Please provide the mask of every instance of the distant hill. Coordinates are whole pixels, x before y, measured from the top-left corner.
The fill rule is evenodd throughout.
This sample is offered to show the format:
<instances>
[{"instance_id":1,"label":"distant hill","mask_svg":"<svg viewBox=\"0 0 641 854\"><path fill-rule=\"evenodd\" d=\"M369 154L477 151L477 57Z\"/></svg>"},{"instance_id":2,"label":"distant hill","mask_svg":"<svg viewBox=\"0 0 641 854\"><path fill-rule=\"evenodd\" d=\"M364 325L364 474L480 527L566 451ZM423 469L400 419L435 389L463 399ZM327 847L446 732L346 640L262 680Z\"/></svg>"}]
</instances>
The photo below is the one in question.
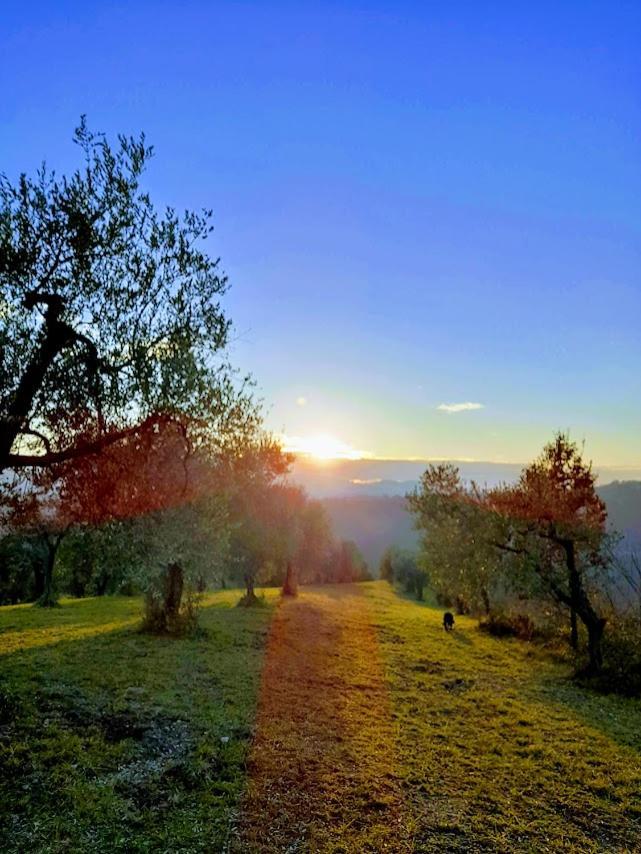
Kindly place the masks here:
<instances>
[{"instance_id":1,"label":"distant hill","mask_svg":"<svg viewBox=\"0 0 641 854\"><path fill-rule=\"evenodd\" d=\"M624 535L627 541L634 546L641 546L641 481L617 481L597 488L598 492L606 503L611 527Z\"/></svg>"},{"instance_id":2,"label":"distant hill","mask_svg":"<svg viewBox=\"0 0 641 854\"><path fill-rule=\"evenodd\" d=\"M406 510L404 497L397 495L354 495L321 499L332 520L336 535L342 539L353 539L362 551L373 573L377 573L379 563L384 550L392 544L405 548L414 549L418 546L418 536L412 525L412 518ZM617 481L598 488L598 492L607 504L610 526L624 535L627 543L634 547L641 547L641 481Z\"/></svg>"},{"instance_id":3,"label":"distant hill","mask_svg":"<svg viewBox=\"0 0 641 854\"><path fill-rule=\"evenodd\" d=\"M405 510L405 499L401 496L360 496L327 498L322 501L328 512L332 521L335 534L342 539L354 540L361 550L373 574L377 574L380 559L385 549L392 544L405 548L414 549L418 546L418 534L413 528L411 515Z\"/></svg>"},{"instance_id":4,"label":"distant hill","mask_svg":"<svg viewBox=\"0 0 641 854\"><path fill-rule=\"evenodd\" d=\"M292 479L303 485L312 496L319 498L353 496L403 496L414 487L428 464L427 460L378 460L372 459L316 461L300 457L293 466ZM504 482L512 482L517 479L522 468L520 464L452 460L454 464L458 467L464 480L474 480L482 485L492 486ZM600 483L641 481L641 468L620 469L601 467L596 467Z\"/></svg>"}]
</instances>

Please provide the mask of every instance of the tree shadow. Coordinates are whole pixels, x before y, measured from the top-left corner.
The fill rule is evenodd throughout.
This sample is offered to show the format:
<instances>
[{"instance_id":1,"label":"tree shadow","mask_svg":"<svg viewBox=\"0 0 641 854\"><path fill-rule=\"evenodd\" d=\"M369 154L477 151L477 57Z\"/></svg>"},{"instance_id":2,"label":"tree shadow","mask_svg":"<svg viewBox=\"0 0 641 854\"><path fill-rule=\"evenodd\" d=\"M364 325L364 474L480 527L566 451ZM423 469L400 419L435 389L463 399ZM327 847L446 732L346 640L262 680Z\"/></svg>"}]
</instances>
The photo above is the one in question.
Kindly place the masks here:
<instances>
[{"instance_id":1,"label":"tree shadow","mask_svg":"<svg viewBox=\"0 0 641 854\"><path fill-rule=\"evenodd\" d=\"M473 641L469 636L467 632L454 628L451 632L443 633L448 635L450 639L458 644L469 646L473 646Z\"/></svg>"},{"instance_id":2,"label":"tree shadow","mask_svg":"<svg viewBox=\"0 0 641 854\"><path fill-rule=\"evenodd\" d=\"M575 682L572 676L564 678L546 679L539 682L538 689L538 699L548 705L565 709L577 720L595 729L617 744L631 749L641 755L641 698L629 698L613 694L603 694Z\"/></svg>"},{"instance_id":3,"label":"tree shadow","mask_svg":"<svg viewBox=\"0 0 641 854\"><path fill-rule=\"evenodd\" d=\"M0 685L0 722L3 731L21 750L22 763L7 791L9 808L23 819L18 829L31 827L31 818L37 814L41 835L60 821L74 850L89 850L82 835L88 814L101 834L118 827L131 842L131 851L146 845L168 801L177 791L182 799L175 810L185 823L192 808L207 809L214 828L226 826L246 773L244 765L257 698L264 647L272 608L250 613L237 608L209 609L202 615L202 624L211 632L201 637L174 638L143 634L134 626L111 626L105 617L98 634L56 640L49 644L14 650L3 658ZM61 818L51 794L54 785L69 802L69 814ZM91 788L82 818L74 792ZM211 760L208 776L201 773L199 749ZM39 784L32 787L31 766L39 768ZM222 838L213 838L212 850L222 850ZM22 836L19 845L5 850L28 850ZM4 849L0 827L0 849Z\"/></svg>"}]
</instances>

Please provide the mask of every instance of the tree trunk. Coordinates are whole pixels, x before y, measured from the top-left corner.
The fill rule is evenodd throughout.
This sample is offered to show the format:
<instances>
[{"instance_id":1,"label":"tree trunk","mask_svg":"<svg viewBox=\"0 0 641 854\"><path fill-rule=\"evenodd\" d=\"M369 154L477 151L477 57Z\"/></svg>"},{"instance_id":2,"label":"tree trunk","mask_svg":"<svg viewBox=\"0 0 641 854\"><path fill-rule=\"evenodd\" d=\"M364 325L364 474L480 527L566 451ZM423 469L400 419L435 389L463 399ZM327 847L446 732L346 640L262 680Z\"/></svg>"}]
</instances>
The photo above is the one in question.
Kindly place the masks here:
<instances>
[{"instance_id":1,"label":"tree trunk","mask_svg":"<svg viewBox=\"0 0 641 854\"><path fill-rule=\"evenodd\" d=\"M33 595L34 601L38 601L43 594L45 586L45 567L43 561L38 560L33 563L34 575L34 584Z\"/></svg>"},{"instance_id":2,"label":"tree trunk","mask_svg":"<svg viewBox=\"0 0 641 854\"><path fill-rule=\"evenodd\" d=\"M46 373L56 356L71 343L72 337L70 328L58 320L63 306L57 302L55 297L47 297L44 301L49 300L45 316L44 329L37 348L23 374L8 407L6 414L0 417L0 471L7 468L9 456L16 438L25 425L31 411L34 400L42 385Z\"/></svg>"},{"instance_id":3,"label":"tree trunk","mask_svg":"<svg viewBox=\"0 0 641 854\"><path fill-rule=\"evenodd\" d=\"M570 645L575 652L578 648L578 628L577 613L574 607L570 607Z\"/></svg>"},{"instance_id":4,"label":"tree trunk","mask_svg":"<svg viewBox=\"0 0 641 854\"><path fill-rule=\"evenodd\" d=\"M169 626L179 616L182 600L182 596L184 584L184 576L182 567L176 563L172 563L167 568L165 576L164 605L165 617Z\"/></svg>"},{"instance_id":5,"label":"tree trunk","mask_svg":"<svg viewBox=\"0 0 641 854\"><path fill-rule=\"evenodd\" d=\"M602 641L606 620L595 616L586 623L588 634L588 645L589 663L588 672L592 674L598 674L603 667L602 645Z\"/></svg>"},{"instance_id":6,"label":"tree trunk","mask_svg":"<svg viewBox=\"0 0 641 854\"><path fill-rule=\"evenodd\" d=\"M585 625L588 635L588 649L589 661L587 673L596 674L601 670L603 662L602 653L602 641L606 620L600 617L593 607L584 588L582 580L576 564L575 546L573 540L565 540L561 543L565 551L569 578L570 600L569 604L571 609Z\"/></svg>"},{"instance_id":7,"label":"tree trunk","mask_svg":"<svg viewBox=\"0 0 641 854\"><path fill-rule=\"evenodd\" d=\"M57 603L57 599L54 591L53 580L57 551L62 538L63 537L59 536L54 538L46 537L47 551L47 557L44 565L43 582L43 589L41 594L36 603L39 607L54 607Z\"/></svg>"},{"instance_id":8,"label":"tree trunk","mask_svg":"<svg viewBox=\"0 0 641 854\"><path fill-rule=\"evenodd\" d=\"M282 592L283 596L289 596L293 597L297 596L298 588L296 573L291 562L287 563L286 573L283 585Z\"/></svg>"},{"instance_id":9,"label":"tree trunk","mask_svg":"<svg viewBox=\"0 0 641 854\"><path fill-rule=\"evenodd\" d=\"M98 576L96 583L96 595L100 597L104 596L106 593L110 578L103 568Z\"/></svg>"},{"instance_id":10,"label":"tree trunk","mask_svg":"<svg viewBox=\"0 0 641 854\"><path fill-rule=\"evenodd\" d=\"M480 591L486 616L489 616L491 611L491 607L489 595L487 589L483 586Z\"/></svg>"},{"instance_id":11,"label":"tree trunk","mask_svg":"<svg viewBox=\"0 0 641 854\"><path fill-rule=\"evenodd\" d=\"M246 589L246 592L244 596L241 600L241 605L250 606L257 602L257 598L255 592L255 575L251 572L247 572L244 577Z\"/></svg>"}]
</instances>

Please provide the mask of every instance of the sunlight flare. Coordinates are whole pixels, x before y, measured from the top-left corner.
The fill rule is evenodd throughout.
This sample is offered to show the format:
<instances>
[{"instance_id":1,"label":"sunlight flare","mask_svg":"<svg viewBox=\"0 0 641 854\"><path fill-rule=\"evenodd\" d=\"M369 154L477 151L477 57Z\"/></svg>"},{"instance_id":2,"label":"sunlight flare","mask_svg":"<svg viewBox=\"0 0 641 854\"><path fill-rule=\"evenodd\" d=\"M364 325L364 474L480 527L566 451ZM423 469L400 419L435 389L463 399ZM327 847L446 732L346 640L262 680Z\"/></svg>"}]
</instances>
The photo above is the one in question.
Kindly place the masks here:
<instances>
[{"instance_id":1,"label":"sunlight flare","mask_svg":"<svg viewBox=\"0 0 641 854\"><path fill-rule=\"evenodd\" d=\"M308 437L292 436L282 436L284 449L288 452L322 461L346 459L351 460L371 458L372 454L366 451L359 450L329 434L316 434Z\"/></svg>"}]
</instances>

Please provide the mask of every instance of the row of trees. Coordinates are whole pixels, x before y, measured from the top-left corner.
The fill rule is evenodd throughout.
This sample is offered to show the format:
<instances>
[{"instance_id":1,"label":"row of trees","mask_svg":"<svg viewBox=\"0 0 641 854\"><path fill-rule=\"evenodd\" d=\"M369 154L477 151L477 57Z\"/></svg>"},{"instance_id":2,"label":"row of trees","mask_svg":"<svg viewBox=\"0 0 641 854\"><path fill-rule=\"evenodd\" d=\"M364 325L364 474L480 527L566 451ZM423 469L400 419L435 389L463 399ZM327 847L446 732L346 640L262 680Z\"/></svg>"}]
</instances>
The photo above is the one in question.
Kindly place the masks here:
<instances>
[{"instance_id":1,"label":"row of trees","mask_svg":"<svg viewBox=\"0 0 641 854\"><path fill-rule=\"evenodd\" d=\"M428 580L428 574L426 570L421 564L418 556L408 550L390 546L384 553L380 561L379 574L381 578L393 584L397 583L402 586L406 593L413 595L421 602L424 598L424 593Z\"/></svg>"},{"instance_id":2,"label":"row of trees","mask_svg":"<svg viewBox=\"0 0 641 854\"><path fill-rule=\"evenodd\" d=\"M60 178L43 166L34 179L22 174L16 183L0 176L0 467L1 501L0 583L5 599L35 598L47 606L56 600L54 568L61 564L66 589L78 593L144 588L148 593L148 613L158 628L168 629L181 613L184 592L201 589L215 580L243 581L251 602L255 583L266 575L271 580L302 572L312 580L355 577L363 571L349 544L335 545L321 507L284 482L291 460L265 431L250 379L236 376L225 357L231 324L219 303L228 286L219 261L204 250L212 228L212 212L157 211L140 182L152 151L143 138L120 137L115 148L100 134L91 133L83 119L74 136L83 162L71 176Z\"/></svg>"},{"instance_id":3,"label":"row of trees","mask_svg":"<svg viewBox=\"0 0 641 854\"><path fill-rule=\"evenodd\" d=\"M587 634L588 672L599 672L603 664L602 642L606 622L598 603L608 571L612 539L606 528L607 509L595 489L595 476L590 465L583 460L580 448L565 435L559 433L534 462L524 468L517 483L488 488L462 482L457 468L449 464L429 465L415 491L408 496L408 504L421 535L420 565L428 571L431 585L444 601L489 614L507 594L526 599L549 599L568 613L571 646L578 648L580 623Z\"/></svg>"},{"instance_id":4,"label":"row of trees","mask_svg":"<svg viewBox=\"0 0 641 854\"><path fill-rule=\"evenodd\" d=\"M59 588L74 594L148 591L152 623L157 630L171 629L163 607L165 598L174 603L169 623L179 625L183 590L191 604L195 592L213 585L245 585L245 604L256 602L254 588L257 583L281 585L288 573L295 583L357 580L367 571L353 543L335 543L325 509L285 480L291 458L264 434L243 446L241 454L217 453L203 440L196 445L190 432L172 418L105 448L100 453L83 456L37 470L15 483L13 490L5 490L5 526L13 532L0 549L0 594L15 602L34 597L42 606L55 604ZM54 587L54 567L62 569L61 583Z\"/></svg>"},{"instance_id":5,"label":"row of trees","mask_svg":"<svg viewBox=\"0 0 641 854\"><path fill-rule=\"evenodd\" d=\"M360 553L352 543L335 543L327 515L321 503L309 500L302 489L286 482L291 457L283 453L278 443L258 431L235 450L213 446L206 433L170 416L98 451L25 472L4 490L4 526L13 533L0 546L0 593L13 602L33 597L42 605L54 605L60 587L74 594L147 591L152 627L160 631L181 625L182 593L186 593L187 612L191 620L194 593L209 586L230 584L246 586L245 605L255 602L255 584L282 584L289 574L290 588L301 582L354 581L367 575ZM62 567L62 584L54 585L54 568Z\"/></svg>"},{"instance_id":6,"label":"row of trees","mask_svg":"<svg viewBox=\"0 0 641 854\"><path fill-rule=\"evenodd\" d=\"M0 601L36 600L43 605L55 604L59 589L76 596L149 590L161 597L168 568L173 567L174 584L191 591L229 585L246 587L245 604L254 603L257 584L282 585L288 575L291 584L354 581L367 577L367 567L354 543L335 541L326 509L284 478L289 460L276 443L264 438L231 467L203 456L203 452L185 454L184 436L170 424L165 432L141 436L91 456L39 471L32 480L22 480L11 493L5 490L4 524L12 533L0 542Z\"/></svg>"}]
</instances>

